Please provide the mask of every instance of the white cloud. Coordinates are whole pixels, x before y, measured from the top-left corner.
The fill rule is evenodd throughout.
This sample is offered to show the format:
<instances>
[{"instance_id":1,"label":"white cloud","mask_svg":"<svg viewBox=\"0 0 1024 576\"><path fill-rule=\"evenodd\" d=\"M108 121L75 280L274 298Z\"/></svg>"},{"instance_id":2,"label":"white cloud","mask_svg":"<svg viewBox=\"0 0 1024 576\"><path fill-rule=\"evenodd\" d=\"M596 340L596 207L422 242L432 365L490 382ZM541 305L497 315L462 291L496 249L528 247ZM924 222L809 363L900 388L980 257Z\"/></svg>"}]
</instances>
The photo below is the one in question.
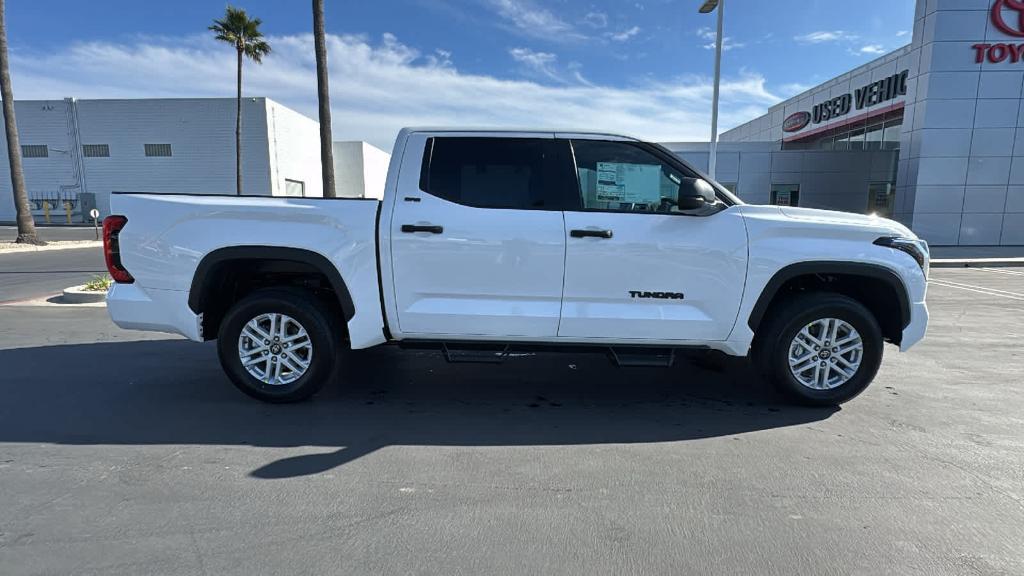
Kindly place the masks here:
<instances>
[{"instance_id":1,"label":"white cloud","mask_svg":"<svg viewBox=\"0 0 1024 576\"><path fill-rule=\"evenodd\" d=\"M905 36L910 33L909 32L908 30L898 30L896 34L897 37L901 37Z\"/></svg>"},{"instance_id":2,"label":"white cloud","mask_svg":"<svg viewBox=\"0 0 1024 576\"><path fill-rule=\"evenodd\" d=\"M488 0L500 17L506 20L514 30L529 36L543 38L550 40L578 40L586 37L576 31L573 26L545 8L537 6L530 0Z\"/></svg>"},{"instance_id":3,"label":"white cloud","mask_svg":"<svg viewBox=\"0 0 1024 576\"><path fill-rule=\"evenodd\" d=\"M588 25L594 28L605 28L608 24L608 15L602 12L588 12L584 18L584 22Z\"/></svg>"},{"instance_id":4,"label":"white cloud","mask_svg":"<svg viewBox=\"0 0 1024 576\"><path fill-rule=\"evenodd\" d=\"M885 53L884 46L877 44L871 44L860 47L859 52L862 54L879 55Z\"/></svg>"},{"instance_id":5,"label":"white cloud","mask_svg":"<svg viewBox=\"0 0 1024 576\"><path fill-rule=\"evenodd\" d=\"M510 56L516 61L528 67L532 72L551 79L559 81L563 81L554 69L554 65L557 59L556 54L537 51L527 48L513 48L509 50Z\"/></svg>"},{"instance_id":6,"label":"white cloud","mask_svg":"<svg viewBox=\"0 0 1024 576\"><path fill-rule=\"evenodd\" d=\"M711 50L715 49L715 44L717 36L717 32L707 27L701 27L695 33L702 39L708 41L703 45L703 48ZM743 43L735 42L733 38L728 36L724 36L722 44L722 50L727 51L736 48L743 48L747 44Z\"/></svg>"},{"instance_id":7,"label":"white cloud","mask_svg":"<svg viewBox=\"0 0 1024 576\"><path fill-rule=\"evenodd\" d=\"M671 141L707 139L709 132L711 80L698 76L642 81L625 87L579 84L550 86L532 82L459 72L449 57L439 53L424 54L389 35L374 43L361 36L328 36L328 43L335 138L362 139L389 150L399 127L413 125L476 125L502 127L577 128L627 133L654 140ZM125 43L93 42L53 48L41 53L14 53L11 69L18 99L181 97L234 97L234 57L230 49L204 36L141 39ZM261 66L246 64L244 94L269 97L316 119L317 115L315 65L311 34L269 37L274 50ZM764 78L752 72L722 79L721 125L726 128L756 117L781 98L766 89ZM578 66L568 66L570 73L579 73Z\"/></svg>"},{"instance_id":8,"label":"white cloud","mask_svg":"<svg viewBox=\"0 0 1024 576\"><path fill-rule=\"evenodd\" d=\"M641 30L638 26L634 26L619 33L614 33L609 36L612 40L619 42L623 42L638 34Z\"/></svg>"},{"instance_id":9,"label":"white cloud","mask_svg":"<svg viewBox=\"0 0 1024 576\"><path fill-rule=\"evenodd\" d=\"M841 30L833 31L817 31L794 37L794 40L803 43L809 43L811 44L852 40L857 38L857 36Z\"/></svg>"}]
</instances>

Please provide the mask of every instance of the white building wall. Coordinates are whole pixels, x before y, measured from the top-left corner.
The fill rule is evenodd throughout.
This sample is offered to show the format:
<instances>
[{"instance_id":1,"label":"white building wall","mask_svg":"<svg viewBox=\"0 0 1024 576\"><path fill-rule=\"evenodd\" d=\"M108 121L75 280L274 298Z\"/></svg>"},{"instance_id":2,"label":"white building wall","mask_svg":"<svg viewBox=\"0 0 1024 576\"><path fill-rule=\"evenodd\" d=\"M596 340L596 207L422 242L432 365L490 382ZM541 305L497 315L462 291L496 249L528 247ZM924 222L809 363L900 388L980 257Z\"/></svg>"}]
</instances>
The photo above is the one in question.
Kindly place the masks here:
<instances>
[{"instance_id":1,"label":"white building wall","mask_svg":"<svg viewBox=\"0 0 1024 576\"><path fill-rule=\"evenodd\" d=\"M81 100L77 102L82 144L109 144L110 158L85 158L86 191L96 193L99 211L104 215L109 214L109 193L113 191L204 194L235 194L235 141L234 136L236 104L234 99L129 99L123 100ZM271 194L265 98L244 98L242 102L242 142L243 194ZM172 157L146 157L144 148L144 144L171 144Z\"/></svg>"},{"instance_id":2,"label":"white building wall","mask_svg":"<svg viewBox=\"0 0 1024 576\"><path fill-rule=\"evenodd\" d=\"M388 165L390 161L390 154L362 141L333 142L336 188L336 196L341 197L351 197L382 198Z\"/></svg>"},{"instance_id":3,"label":"white building wall","mask_svg":"<svg viewBox=\"0 0 1024 576\"><path fill-rule=\"evenodd\" d=\"M266 103L267 122L269 135L270 175L272 182L273 195L286 195L286 179L303 183L305 197L323 197L323 188L319 141L319 123L278 103L268 99Z\"/></svg>"},{"instance_id":4,"label":"white building wall","mask_svg":"<svg viewBox=\"0 0 1024 576\"><path fill-rule=\"evenodd\" d=\"M30 196L59 194L61 186L72 187L78 185L70 152L75 147L70 140L67 115L68 111L67 103L61 100L46 101L15 101L15 111L21 145L47 145L50 154L45 158L23 158L23 166L27 190ZM10 170L6 152L6 134L0 129L0 157L0 220L14 220L15 211L10 176Z\"/></svg>"},{"instance_id":5,"label":"white building wall","mask_svg":"<svg viewBox=\"0 0 1024 576\"><path fill-rule=\"evenodd\" d=\"M102 216L109 214L109 194L114 191L204 194L235 194L235 98L211 99L143 99L20 101L15 103L20 139L23 145L47 145L49 153L47 158L24 158L23 162L29 198L64 193L72 197L80 191L94 193ZM250 97L242 99L242 149L243 193L253 195L284 195L286 178L303 182L307 196L322 196L318 123L270 100ZM0 221L13 221L15 217L8 161L0 160ZM146 157L144 144L171 144L171 157ZM83 157L81 145L104 144L109 147L109 157ZM58 210L51 220L64 222L63 210ZM6 152L4 136L0 130L0 147Z\"/></svg>"},{"instance_id":6,"label":"white building wall","mask_svg":"<svg viewBox=\"0 0 1024 576\"><path fill-rule=\"evenodd\" d=\"M369 198L383 199L387 172L391 157L389 153L362 141L362 159L364 179L364 197Z\"/></svg>"},{"instance_id":7,"label":"white building wall","mask_svg":"<svg viewBox=\"0 0 1024 576\"><path fill-rule=\"evenodd\" d=\"M334 162L336 197L362 197L365 188L364 175L362 168L362 142L356 141L348 141L344 142L333 142L332 150Z\"/></svg>"}]
</instances>

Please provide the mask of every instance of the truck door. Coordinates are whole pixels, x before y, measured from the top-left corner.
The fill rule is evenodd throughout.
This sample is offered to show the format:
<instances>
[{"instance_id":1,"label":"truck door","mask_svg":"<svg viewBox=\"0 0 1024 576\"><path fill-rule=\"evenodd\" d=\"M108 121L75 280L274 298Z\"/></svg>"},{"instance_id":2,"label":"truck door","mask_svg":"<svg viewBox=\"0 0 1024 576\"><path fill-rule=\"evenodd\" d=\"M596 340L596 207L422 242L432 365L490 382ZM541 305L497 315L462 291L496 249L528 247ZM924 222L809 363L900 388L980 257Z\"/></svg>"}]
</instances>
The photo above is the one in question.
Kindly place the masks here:
<instances>
[{"instance_id":1,"label":"truck door","mask_svg":"<svg viewBox=\"0 0 1024 576\"><path fill-rule=\"evenodd\" d=\"M508 337L556 337L559 318L565 253L565 234L560 195L566 186L555 184L552 170L553 138L521 137L438 136L409 138L390 225L393 279L399 329L404 336L439 336L482 339ZM420 173L407 177L406 167L420 165Z\"/></svg>"},{"instance_id":2,"label":"truck door","mask_svg":"<svg viewBox=\"0 0 1024 576\"><path fill-rule=\"evenodd\" d=\"M567 249L564 291L559 336L570 338L675 341L710 341L727 339L735 322L744 289L747 255L747 235L741 214L731 208L680 212L674 205L681 179L697 175L661 148L630 141L592 140L584 136L570 139L577 175L574 206L566 207L565 220Z\"/></svg>"}]
</instances>

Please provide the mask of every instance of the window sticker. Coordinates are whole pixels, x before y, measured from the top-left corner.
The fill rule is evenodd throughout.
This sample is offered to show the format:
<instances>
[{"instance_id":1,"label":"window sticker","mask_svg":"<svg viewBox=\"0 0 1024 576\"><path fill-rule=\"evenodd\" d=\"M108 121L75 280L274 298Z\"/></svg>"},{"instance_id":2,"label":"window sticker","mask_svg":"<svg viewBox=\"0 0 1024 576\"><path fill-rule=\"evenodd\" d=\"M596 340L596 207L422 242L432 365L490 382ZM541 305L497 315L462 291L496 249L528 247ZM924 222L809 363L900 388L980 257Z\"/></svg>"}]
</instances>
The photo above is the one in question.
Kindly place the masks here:
<instances>
[{"instance_id":1,"label":"window sticker","mask_svg":"<svg viewBox=\"0 0 1024 576\"><path fill-rule=\"evenodd\" d=\"M659 203L661 198L660 189L660 181L661 169L660 165L654 165L608 162L597 162L597 188L596 200L604 202L618 202L622 203L655 204Z\"/></svg>"}]
</instances>

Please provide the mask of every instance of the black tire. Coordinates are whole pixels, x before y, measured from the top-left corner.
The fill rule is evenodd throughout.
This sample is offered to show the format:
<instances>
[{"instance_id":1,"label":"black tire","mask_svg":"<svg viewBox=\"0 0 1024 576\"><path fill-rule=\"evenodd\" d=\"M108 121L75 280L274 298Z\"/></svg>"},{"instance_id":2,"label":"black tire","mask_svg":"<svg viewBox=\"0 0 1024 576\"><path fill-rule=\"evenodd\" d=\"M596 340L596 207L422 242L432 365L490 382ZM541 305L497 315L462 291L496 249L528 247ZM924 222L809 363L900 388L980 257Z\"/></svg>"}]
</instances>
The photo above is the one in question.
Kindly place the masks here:
<instances>
[{"instance_id":1,"label":"black tire","mask_svg":"<svg viewBox=\"0 0 1024 576\"><path fill-rule=\"evenodd\" d=\"M239 301L230 309L221 323L218 336L218 354L222 367L235 386L249 396L269 403L285 403L301 401L308 398L320 390L333 373L338 354L338 343L344 338L334 314L313 292L291 288L269 288L256 291ZM284 314L294 319L305 329L312 347L312 358L307 369L296 380L283 384L269 384L252 375L242 364L239 349L239 341L242 331L250 320L267 313Z\"/></svg>"},{"instance_id":2,"label":"black tire","mask_svg":"<svg viewBox=\"0 0 1024 576\"><path fill-rule=\"evenodd\" d=\"M884 342L881 330L875 316L858 301L840 294L817 292L798 294L774 305L761 325L755 338L754 361L761 372L782 394L795 403L814 406L835 406L850 400L862 392L873 380L881 363ZM864 346L860 364L853 376L844 383L827 390L813 389L801 383L790 370L789 361L790 347L795 337L803 328L816 320L834 318L848 322L860 335Z\"/></svg>"}]
</instances>

